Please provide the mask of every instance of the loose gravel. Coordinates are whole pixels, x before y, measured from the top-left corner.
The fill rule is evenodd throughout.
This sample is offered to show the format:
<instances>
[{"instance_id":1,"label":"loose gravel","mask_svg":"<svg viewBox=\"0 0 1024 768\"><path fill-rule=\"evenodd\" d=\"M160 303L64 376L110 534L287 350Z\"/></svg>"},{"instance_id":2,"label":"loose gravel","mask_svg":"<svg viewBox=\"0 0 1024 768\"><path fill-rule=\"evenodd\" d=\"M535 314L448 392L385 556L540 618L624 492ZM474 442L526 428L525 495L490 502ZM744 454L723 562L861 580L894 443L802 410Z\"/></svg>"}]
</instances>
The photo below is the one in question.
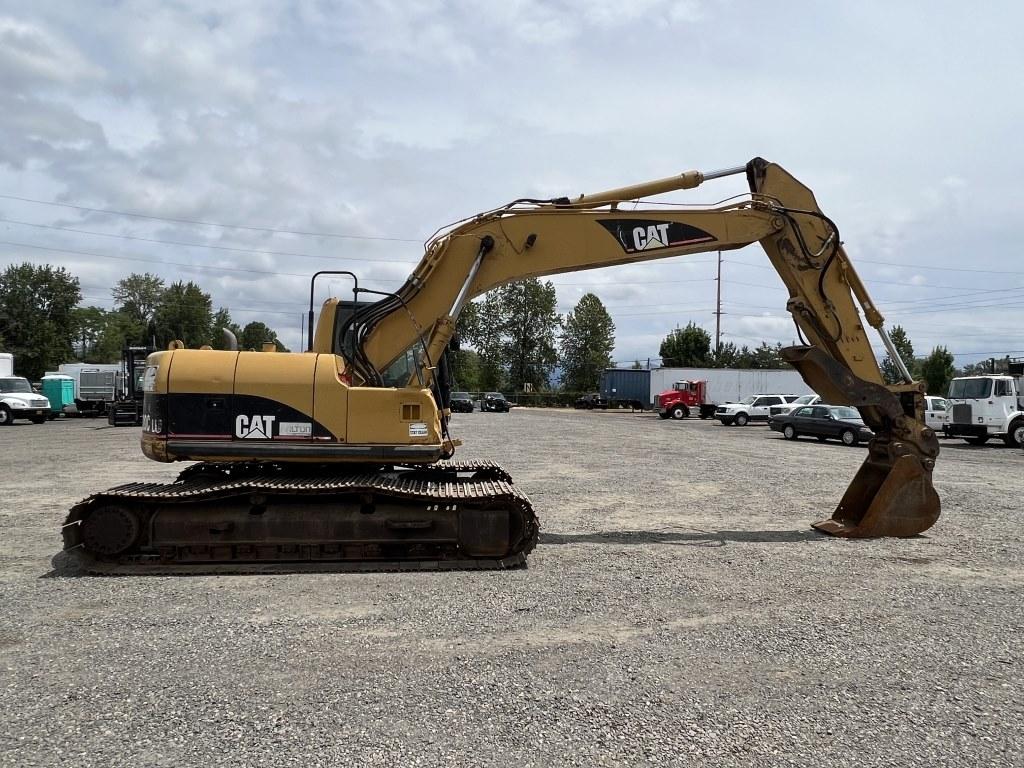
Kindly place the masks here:
<instances>
[{"instance_id":1,"label":"loose gravel","mask_svg":"<svg viewBox=\"0 0 1024 768\"><path fill-rule=\"evenodd\" d=\"M514 409L511 414L456 414L453 431L465 440L459 459L497 459L532 498L542 521L541 542L525 570L506 572L113 578L60 576L51 566L66 508L94 491L134 479L171 480L181 467L148 462L138 451L138 432L84 420L0 428L0 766L517 766L598 765L789 766L1024 765L1022 507L1020 450L945 441L934 478L945 509L936 527L912 540L847 541L820 536L807 525L829 514L865 455L865 449L805 440L790 442L763 427L725 428L715 422L660 420L649 414Z\"/></svg>"}]
</instances>

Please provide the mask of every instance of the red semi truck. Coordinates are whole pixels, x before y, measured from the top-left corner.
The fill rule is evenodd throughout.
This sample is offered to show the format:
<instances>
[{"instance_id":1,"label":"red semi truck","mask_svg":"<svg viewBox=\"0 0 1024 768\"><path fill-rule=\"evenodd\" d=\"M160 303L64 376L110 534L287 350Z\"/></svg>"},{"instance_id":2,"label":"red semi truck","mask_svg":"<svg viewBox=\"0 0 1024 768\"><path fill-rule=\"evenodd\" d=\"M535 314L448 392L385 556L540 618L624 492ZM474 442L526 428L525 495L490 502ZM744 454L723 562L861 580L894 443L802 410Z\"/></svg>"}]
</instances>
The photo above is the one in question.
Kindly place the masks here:
<instances>
[{"instance_id":1,"label":"red semi truck","mask_svg":"<svg viewBox=\"0 0 1024 768\"><path fill-rule=\"evenodd\" d=\"M690 381L682 380L674 383L672 388L656 395L655 408L662 419L680 419L687 418L692 411L696 411L703 420L714 416L717 404L708 402L707 393L707 381L701 380Z\"/></svg>"}]
</instances>

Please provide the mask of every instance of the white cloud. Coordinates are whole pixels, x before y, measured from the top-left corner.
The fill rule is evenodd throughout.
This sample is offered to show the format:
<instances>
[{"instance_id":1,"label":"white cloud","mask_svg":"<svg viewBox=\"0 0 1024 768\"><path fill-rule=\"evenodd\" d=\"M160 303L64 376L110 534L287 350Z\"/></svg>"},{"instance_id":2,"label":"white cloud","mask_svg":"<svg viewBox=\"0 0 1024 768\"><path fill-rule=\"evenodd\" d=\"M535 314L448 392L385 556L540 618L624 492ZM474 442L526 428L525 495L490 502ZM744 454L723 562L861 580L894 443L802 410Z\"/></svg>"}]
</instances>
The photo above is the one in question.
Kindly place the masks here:
<instances>
[{"instance_id":1,"label":"white cloud","mask_svg":"<svg viewBox=\"0 0 1024 768\"><path fill-rule=\"evenodd\" d=\"M1012 3L990 13L965 15L938 6L927 17L892 6L818 6L798 12L773 6L651 0L625 4L602 0L581 4L517 0L496 4L433 0L346 3L327 0L203 3L140 0L128 6L38 3L0 17L0 193L178 218L295 230L418 239L445 224L520 196L576 195L680 172L734 165L756 154L780 161L814 188L822 208L838 222L848 250L883 312L925 340L939 334L955 350L976 351L962 322L992 312L1004 325L1019 325L1022 309L1009 301L937 315L911 314L912 301L941 297L941 286L1024 285L1024 276L945 271L941 268L1015 269L1021 160L1009 150L1024 114L1019 77L1024 55L1012 32L1024 13ZM417 260L417 243L321 238L153 221L0 200L1 217L123 235L305 254L314 258L217 251L4 225L4 240L152 261L134 262L0 247L3 260L44 257L82 269L90 283L107 283L132 270L157 269L167 276L200 277L218 305L303 311L305 288L300 277L206 271L153 264L159 260L299 274L330 267L352 268L389 288L408 273L407 263L345 261L345 257ZM563 309L591 289L609 305L618 327L619 355L647 358L668 330L691 320L714 330L714 259L695 258L556 276ZM725 269L723 329L739 338L789 341L792 323L783 317L785 295L770 271L762 254L750 249L730 255ZM712 202L744 190L742 180L730 178L673 199Z\"/></svg>"}]
</instances>

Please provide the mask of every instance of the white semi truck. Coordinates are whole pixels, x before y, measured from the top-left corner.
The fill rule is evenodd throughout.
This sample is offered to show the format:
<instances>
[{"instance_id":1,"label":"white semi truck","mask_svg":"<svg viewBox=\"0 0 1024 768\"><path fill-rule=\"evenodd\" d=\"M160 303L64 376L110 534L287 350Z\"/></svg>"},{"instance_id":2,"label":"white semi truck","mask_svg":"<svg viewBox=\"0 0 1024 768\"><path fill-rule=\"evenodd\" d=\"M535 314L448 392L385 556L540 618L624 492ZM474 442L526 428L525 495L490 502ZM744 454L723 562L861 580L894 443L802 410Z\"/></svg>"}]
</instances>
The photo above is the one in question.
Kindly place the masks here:
<instances>
[{"instance_id":1,"label":"white semi truck","mask_svg":"<svg viewBox=\"0 0 1024 768\"><path fill-rule=\"evenodd\" d=\"M993 437L1001 439L1009 446L1024 446L1024 361L1015 361L1010 363L1008 374L959 377L952 379L948 395L949 406L943 430L947 437L961 437L971 444L982 445Z\"/></svg>"}]
</instances>

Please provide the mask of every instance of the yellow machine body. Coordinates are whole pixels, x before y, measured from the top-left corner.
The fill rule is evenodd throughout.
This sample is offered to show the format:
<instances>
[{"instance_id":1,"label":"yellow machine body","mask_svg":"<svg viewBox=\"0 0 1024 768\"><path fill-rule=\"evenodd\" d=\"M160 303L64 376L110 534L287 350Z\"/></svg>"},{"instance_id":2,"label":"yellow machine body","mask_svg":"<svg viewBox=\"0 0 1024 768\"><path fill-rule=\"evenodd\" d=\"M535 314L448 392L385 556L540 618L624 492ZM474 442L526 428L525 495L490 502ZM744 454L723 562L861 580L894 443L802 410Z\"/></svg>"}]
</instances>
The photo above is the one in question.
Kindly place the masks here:
<instances>
[{"instance_id":1,"label":"yellow machine body","mask_svg":"<svg viewBox=\"0 0 1024 768\"><path fill-rule=\"evenodd\" d=\"M439 411L429 390L422 387L355 387L346 382L345 359L335 354L258 352L177 349L152 354L148 357L142 443L144 455L158 461L200 460L209 461L349 462L354 463L395 462L431 463L452 452L442 441Z\"/></svg>"}]
</instances>

